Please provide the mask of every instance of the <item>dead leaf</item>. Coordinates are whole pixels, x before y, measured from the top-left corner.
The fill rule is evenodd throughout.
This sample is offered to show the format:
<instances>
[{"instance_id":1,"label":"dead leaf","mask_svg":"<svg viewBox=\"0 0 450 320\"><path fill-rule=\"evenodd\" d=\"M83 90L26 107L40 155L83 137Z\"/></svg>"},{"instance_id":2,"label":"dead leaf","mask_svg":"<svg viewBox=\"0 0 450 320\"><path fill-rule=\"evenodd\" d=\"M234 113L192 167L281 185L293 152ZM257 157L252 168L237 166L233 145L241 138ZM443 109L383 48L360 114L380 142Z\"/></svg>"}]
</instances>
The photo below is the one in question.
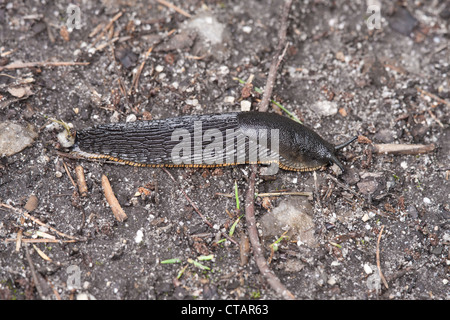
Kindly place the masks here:
<instances>
[{"instance_id":1,"label":"dead leaf","mask_svg":"<svg viewBox=\"0 0 450 320\"><path fill-rule=\"evenodd\" d=\"M35 245L33 243L33 246L36 251L41 257L42 258L47 261L51 262L52 261L51 258L50 258L41 250Z\"/></svg>"},{"instance_id":2,"label":"dead leaf","mask_svg":"<svg viewBox=\"0 0 450 320\"><path fill-rule=\"evenodd\" d=\"M61 36L66 42L70 40L70 35L66 26L67 25L63 25L60 30L60 34Z\"/></svg>"},{"instance_id":3,"label":"dead leaf","mask_svg":"<svg viewBox=\"0 0 450 320\"><path fill-rule=\"evenodd\" d=\"M9 93L15 97L20 98L26 97L32 94L31 90L29 86L22 86L18 87L11 87L7 89Z\"/></svg>"}]
</instances>

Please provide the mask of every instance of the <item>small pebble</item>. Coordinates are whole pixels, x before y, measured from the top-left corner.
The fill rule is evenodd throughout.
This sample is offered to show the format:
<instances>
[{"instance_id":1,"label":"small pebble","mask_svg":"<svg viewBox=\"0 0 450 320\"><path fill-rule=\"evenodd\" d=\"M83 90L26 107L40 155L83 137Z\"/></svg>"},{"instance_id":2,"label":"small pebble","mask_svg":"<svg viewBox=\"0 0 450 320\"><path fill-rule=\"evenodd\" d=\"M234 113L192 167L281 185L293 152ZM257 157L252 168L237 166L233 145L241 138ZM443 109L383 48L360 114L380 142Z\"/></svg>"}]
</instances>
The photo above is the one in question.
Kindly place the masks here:
<instances>
[{"instance_id":1,"label":"small pebble","mask_svg":"<svg viewBox=\"0 0 450 320\"><path fill-rule=\"evenodd\" d=\"M247 34L251 33L252 29L250 26L244 26L242 29L244 33L248 33Z\"/></svg>"},{"instance_id":2,"label":"small pebble","mask_svg":"<svg viewBox=\"0 0 450 320\"><path fill-rule=\"evenodd\" d=\"M368 214L367 213L363 215L362 220L364 222L368 221L370 218Z\"/></svg>"},{"instance_id":3,"label":"small pebble","mask_svg":"<svg viewBox=\"0 0 450 320\"><path fill-rule=\"evenodd\" d=\"M251 102L247 100L242 100L241 103L241 111L246 112L246 111L250 111L251 106Z\"/></svg>"},{"instance_id":4,"label":"small pebble","mask_svg":"<svg viewBox=\"0 0 450 320\"><path fill-rule=\"evenodd\" d=\"M332 275L327 281L328 284L330 285L334 285L336 284L336 280Z\"/></svg>"},{"instance_id":5,"label":"small pebble","mask_svg":"<svg viewBox=\"0 0 450 320\"><path fill-rule=\"evenodd\" d=\"M373 272L372 268L367 264L363 264L365 265L363 267L366 274L372 274Z\"/></svg>"},{"instance_id":6,"label":"small pebble","mask_svg":"<svg viewBox=\"0 0 450 320\"><path fill-rule=\"evenodd\" d=\"M132 114L128 115L126 118L126 122L135 122L137 119L136 115Z\"/></svg>"},{"instance_id":7,"label":"small pebble","mask_svg":"<svg viewBox=\"0 0 450 320\"><path fill-rule=\"evenodd\" d=\"M136 243L141 243L143 239L143 237L144 235L142 230L140 229L139 229L136 234L135 239L134 239Z\"/></svg>"},{"instance_id":8,"label":"small pebble","mask_svg":"<svg viewBox=\"0 0 450 320\"><path fill-rule=\"evenodd\" d=\"M235 100L236 99L232 96L226 96L224 99L224 103L233 104L234 104Z\"/></svg>"}]
</instances>

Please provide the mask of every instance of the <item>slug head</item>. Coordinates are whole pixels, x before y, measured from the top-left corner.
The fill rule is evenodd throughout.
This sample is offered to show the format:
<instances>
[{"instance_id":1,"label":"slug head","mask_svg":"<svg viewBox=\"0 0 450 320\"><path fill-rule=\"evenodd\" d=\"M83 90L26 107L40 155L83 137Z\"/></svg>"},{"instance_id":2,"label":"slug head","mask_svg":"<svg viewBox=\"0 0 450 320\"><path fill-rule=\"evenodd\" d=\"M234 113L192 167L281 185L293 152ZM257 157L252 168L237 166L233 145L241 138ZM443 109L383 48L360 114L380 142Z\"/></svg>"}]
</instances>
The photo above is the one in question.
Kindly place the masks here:
<instances>
[{"instance_id":1,"label":"slug head","mask_svg":"<svg viewBox=\"0 0 450 320\"><path fill-rule=\"evenodd\" d=\"M334 152L328 155L328 158L329 162L336 164L341 170L343 172L344 172L344 168L342 164L337 158L334 153L335 151L339 150L347 146L357 139L357 136L354 136L349 140L341 144L335 146L334 148Z\"/></svg>"},{"instance_id":2,"label":"slug head","mask_svg":"<svg viewBox=\"0 0 450 320\"><path fill-rule=\"evenodd\" d=\"M311 134L307 131L304 131L302 135L296 135L295 139L295 147L291 147L291 148L282 152L282 158L281 160L282 164L295 170L306 171L312 171L331 163L336 164L344 173L344 167L335 154L336 151L343 148L355 140L356 136L350 140L342 144L335 146L322 139L321 137L315 134Z\"/></svg>"}]
</instances>

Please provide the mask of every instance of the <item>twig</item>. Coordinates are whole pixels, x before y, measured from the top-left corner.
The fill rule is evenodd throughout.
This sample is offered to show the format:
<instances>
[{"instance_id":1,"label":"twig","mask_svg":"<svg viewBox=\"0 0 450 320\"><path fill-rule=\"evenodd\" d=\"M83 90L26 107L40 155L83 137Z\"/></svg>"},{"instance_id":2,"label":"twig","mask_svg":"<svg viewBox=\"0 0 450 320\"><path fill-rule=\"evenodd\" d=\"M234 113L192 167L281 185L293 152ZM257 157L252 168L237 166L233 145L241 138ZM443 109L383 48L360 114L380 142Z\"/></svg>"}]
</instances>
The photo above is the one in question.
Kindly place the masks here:
<instances>
[{"instance_id":1,"label":"twig","mask_svg":"<svg viewBox=\"0 0 450 320\"><path fill-rule=\"evenodd\" d=\"M290 8L293 0L286 0L283 7L281 20L281 24L278 35L278 41L279 41L276 52L272 60L262 100L261 101L259 107L259 112L266 112L268 109L270 97L271 97L275 81L278 68L282 60L287 48L286 42L287 24L289 13Z\"/></svg>"},{"instance_id":2,"label":"twig","mask_svg":"<svg viewBox=\"0 0 450 320\"><path fill-rule=\"evenodd\" d=\"M373 144L373 152L381 154L387 153L394 154L399 154L414 155L431 152L436 148L434 144L425 145L419 144Z\"/></svg>"},{"instance_id":3,"label":"twig","mask_svg":"<svg viewBox=\"0 0 450 320\"><path fill-rule=\"evenodd\" d=\"M67 166L65 162L63 160L63 165L68 176L74 188L75 186L75 189L77 185L76 184L73 179Z\"/></svg>"},{"instance_id":4,"label":"twig","mask_svg":"<svg viewBox=\"0 0 450 320\"><path fill-rule=\"evenodd\" d=\"M38 219L32 216L25 211L17 208L15 208L9 205L4 203L0 203L0 206L10 209L22 215L26 218L31 220L39 225L43 226L53 231L59 235L73 240L80 241L85 241L85 239L83 239L68 235L57 230L49 225L42 222Z\"/></svg>"},{"instance_id":5,"label":"twig","mask_svg":"<svg viewBox=\"0 0 450 320\"><path fill-rule=\"evenodd\" d=\"M383 282L387 290L389 288L386 280L381 270L380 259L380 254L379 249L380 241L384 227L384 225L382 225L378 237L376 249L376 259L378 271L379 271L379 275Z\"/></svg>"},{"instance_id":6,"label":"twig","mask_svg":"<svg viewBox=\"0 0 450 320\"><path fill-rule=\"evenodd\" d=\"M22 238L21 241L23 243L73 243L78 241L76 240L68 240L50 239L40 239L26 238ZM13 242L17 241L17 238L8 238L3 241L7 242Z\"/></svg>"},{"instance_id":7,"label":"twig","mask_svg":"<svg viewBox=\"0 0 450 320\"><path fill-rule=\"evenodd\" d=\"M269 192L267 193L258 193L257 196L261 197L280 196L286 195L299 196L303 196L312 197L314 193L310 192Z\"/></svg>"},{"instance_id":8,"label":"twig","mask_svg":"<svg viewBox=\"0 0 450 320\"><path fill-rule=\"evenodd\" d=\"M56 67L63 66L76 66L80 65L82 66L91 64L88 62L13 62L5 66L0 67L0 71L7 70L25 68L39 67L56 66Z\"/></svg>"},{"instance_id":9,"label":"twig","mask_svg":"<svg viewBox=\"0 0 450 320\"><path fill-rule=\"evenodd\" d=\"M336 184L354 195L359 199L363 201L364 201L364 199L361 194L353 190L348 186L342 183L337 179L336 178L329 174L327 174L327 177L335 182Z\"/></svg>"},{"instance_id":10,"label":"twig","mask_svg":"<svg viewBox=\"0 0 450 320\"><path fill-rule=\"evenodd\" d=\"M164 0L158 0L156 1L163 5L170 8L183 15L186 17L191 18L191 15L182 9Z\"/></svg>"},{"instance_id":11,"label":"twig","mask_svg":"<svg viewBox=\"0 0 450 320\"><path fill-rule=\"evenodd\" d=\"M450 102L447 101L433 94L418 87L416 87L417 91L418 91L423 94L428 96L437 101L440 103L445 104L448 106L450 106Z\"/></svg>"},{"instance_id":12,"label":"twig","mask_svg":"<svg viewBox=\"0 0 450 320\"><path fill-rule=\"evenodd\" d=\"M127 218L127 216L120 205L120 204L115 196L108 179L105 175L102 175L102 186L104 193L106 199L111 208L112 211L115 217L119 222L124 222Z\"/></svg>"},{"instance_id":13,"label":"twig","mask_svg":"<svg viewBox=\"0 0 450 320\"><path fill-rule=\"evenodd\" d=\"M240 239L240 265L243 266L247 265L249 260L250 252L250 245L248 236L243 233L242 232Z\"/></svg>"},{"instance_id":14,"label":"twig","mask_svg":"<svg viewBox=\"0 0 450 320\"><path fill-rule=\"evenodd\" d=\"M20 251L21 243L24 242L22 237L23 235L23 229L20 229L17 234L17 238L13 240L16 242L16 252L19 252Z\"/></svg>"},{"instance_id":15,"label":"twig","mask_svg":"<svg viewBox=\"0 0 450 320\"><path fill-rule=\"evenodd\" d=\"M212 224L206 219L195 204L188 196L185 191L181 188L180 188L186 199L194 209L201 218L202 219L204 223L206 223L209 227L214 228ZM177 182L173 176L166 168L162 167L161 169L168 174L172 181L176 183L178 183ZM238 243L232 238L225 233L221 232L221 234L234 244L238 245Z\"/></svg>"},{"instance_id":16,"label":"twig","mask_svg":"<svg viewBox=\"0 0 450 320\"><path fill-rule=\"evenodd\" d=\"M428 111L428 112L433 119L438 123L441 128L444 128L444 125L442 123L434 114L429 108Z\"/></svg>"},{"instance_id":17,"label":"twig","mask_svg":"<svg viewBox=\"0 0 450 320\"><path fill-rule=\"evenodd\" d=\"M123 12L120 11L114 16L102 30L101 32L94 40L91 44L92 47L101 39L108 30L112 27L114 22L116 21L122 16ZM91 32L91 34L94 34L94 32ZM96 27L95 29L97 29Z\"/></svg>"},{"instance_id":18,"label":"twig","mask_svg":"<svg viewBox=\"0 0 450 320\"><path fill-rule=\"evenodd\" d=\"M297 122L302 123L295 114L291 112L280 103L272 99L269 101L274 104L286 113L289 117ZM256 86L253 87L253 88L256 93L262 94L263 92L264 91L260 88ZM240 81L238 82L245 85L246 83L246 81L236 77L233 78L233 80Z\"/></svg>"},{"instance_id":19,"label":"twig","mask_svg":"<svg viewBox=\"0 0 450 320\"><path fill-rule=\"evenodd\" d=\"M42 301L43 299L44 301L44 296L42 290L39 279L38 279L34 266L33 262L32 262L28 247L26 244L25 247L26 257L29 265L33 280L35 284L38 294Z\"/></svg>"},{"instance_id":20,"label":"twig","mask_svg":"<svg viewBox=\"0 0 450 320\"><path fill-rule=\"evenodd\" d=\"M83 197L87 196L88 190L85 178L83 167L81 165L77 165L79 166L76 166L75 170L77 181L78 189L81 197Z\"/></svg>"},{"instance_id":21,"label":"twig","mask_svg":"<svg viewBox=\"0 0 450 320\"><path fill-rule=\"evenodd\" d=\"M144 59L139 68L132 83L132 87L135 93L136 92L137 92L139 80L143 69L148 58L153 49L153 47L150 47L146 53Z\"/></svg>"},{"instance_id":22,"label":"twig","mask_svg":"<svg viewBox=\"0 0 450 320\"><path fill-rule=\"evenodd\" d=\"M279 279L268 266L259 240L256 222L254 205L255 183L257 167L256 165L251 165L251 174L248 183L248 188L245 200L245 209L246 221L249 237L253 250L253 255L261 273L275 292L285 299L295 299L294 295L283 285Z\"/></svg>"}]
</instances>

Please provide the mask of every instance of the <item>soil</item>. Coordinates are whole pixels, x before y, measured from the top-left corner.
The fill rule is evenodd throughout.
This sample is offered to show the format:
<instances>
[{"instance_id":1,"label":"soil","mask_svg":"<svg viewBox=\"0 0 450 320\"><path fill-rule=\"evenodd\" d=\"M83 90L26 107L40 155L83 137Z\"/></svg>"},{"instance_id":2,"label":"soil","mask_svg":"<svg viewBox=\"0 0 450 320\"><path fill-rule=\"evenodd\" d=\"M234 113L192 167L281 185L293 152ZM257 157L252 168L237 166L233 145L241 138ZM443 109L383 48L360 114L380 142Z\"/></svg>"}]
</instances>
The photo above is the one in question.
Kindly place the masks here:
<instances>
[{"instance_id":1,"label":"soil","mask_svg":"<svg viewBox=\"0 0 450 320\"><path fill-rule=\"evenodd\" d=\"M231 240L220 241L240 215L233 195L236 181L242 209L250 167L244 166L213 169L168 168L176 183L160 168L142 168L70 159L57 152L65 151L49 118L63 120L77 130L104 123L166 118L174 116L240 111L242 86L234 77L246 80L253 73L253 85L262 89L276 48L282 1L171 1L193 17L188 17L154 1L74 1L80 10L81 28L67 28L67 1L0 1L0 123L12 121L25 127L32 125L39 134L30 147L0 160L0 175L0 223L0 299L222 299L280 299L261 276L253 259L242 264L240 244L246 233L245 219L239 220ZM361 138L338 154L347 171L338 177L331 167L314 173L280 172L274 177L258 176L257 192L305 191L314 193L310 201L314 226L314 245L284 238L271 256L269 245L282 236L266 238L260 233L271 268L297 299L449 299L450 237L449 169L450 152L449 107L450 96L449 5L444 1L404 1L404 9L390 1L377 2L381 7L379 29L369 30L365 20L373 14L365 1L303 1L292 4L287 35L289 44L274 87L274 98L327 140L338 144L357 134ZM44 239L35 233L39 230L62 240L70 240L28 219L21 220L18 209L22 211L31 197L30 215L65 234L87 241L22 243L17 251L15 240L21 232L24 239ZM433 152L411 155L374 153L372 143L435 144ZM107 175L118 200L128 217L124 223L115 220L101 187L101 175ZM256 197L257 221L293 196ZM83 198L69 178L78 164L84 168L89 191ZM60 66L39 64L24 68L5 68L9 63L16 62L89 62L85 65ZM195 28L200 17L211 24L209 39ZM193 201L213 227L207 225L188 202L183 192ZM254 92L247 99L255 110L261 95ZM377 263L378 244L379 266L387 284L380 278ZM209 268L203 270L190 261L194 260ZM199 257L213 255L212 260L199 261ZM177 257L180 263L160 263ZM133 80L145 61L137 83ZM51 261L45 260L35 248L40 249ZM269 112L281 112L274 106Z\"/></svg>"}]
</instances>

